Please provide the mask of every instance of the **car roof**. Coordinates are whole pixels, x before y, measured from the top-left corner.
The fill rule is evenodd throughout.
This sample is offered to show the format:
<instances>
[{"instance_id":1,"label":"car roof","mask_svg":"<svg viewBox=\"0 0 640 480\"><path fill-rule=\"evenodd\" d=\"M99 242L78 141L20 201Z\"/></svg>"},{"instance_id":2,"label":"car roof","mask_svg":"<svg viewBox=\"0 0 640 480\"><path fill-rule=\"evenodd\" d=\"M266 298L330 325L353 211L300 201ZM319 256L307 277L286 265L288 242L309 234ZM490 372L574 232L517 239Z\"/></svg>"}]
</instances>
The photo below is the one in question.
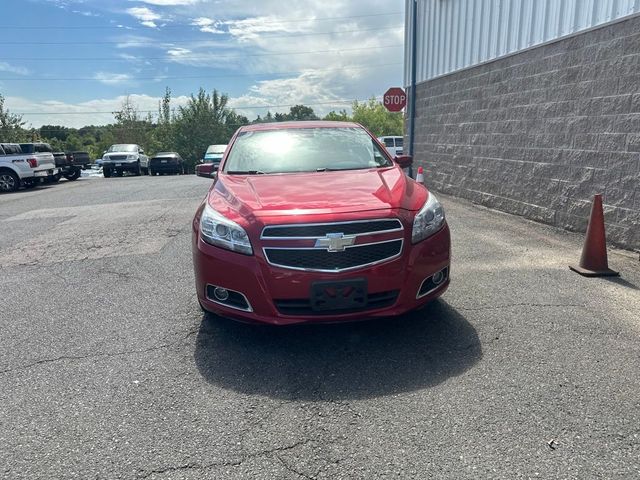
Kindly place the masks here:
<instances>
[{"instance_id":1,"label":"car roof","mask_svg":"<svg viewBox=\"0 0 640 480\"><path fill-rule=\"evenodd\" d=\"M283 129L308 128L363 128L360 124L352 122L328 121L288 121L284 122L275 122L255 124L243 126L238 130L245 132L250 131L278 130Z\"/></svg>"}]
</instances>

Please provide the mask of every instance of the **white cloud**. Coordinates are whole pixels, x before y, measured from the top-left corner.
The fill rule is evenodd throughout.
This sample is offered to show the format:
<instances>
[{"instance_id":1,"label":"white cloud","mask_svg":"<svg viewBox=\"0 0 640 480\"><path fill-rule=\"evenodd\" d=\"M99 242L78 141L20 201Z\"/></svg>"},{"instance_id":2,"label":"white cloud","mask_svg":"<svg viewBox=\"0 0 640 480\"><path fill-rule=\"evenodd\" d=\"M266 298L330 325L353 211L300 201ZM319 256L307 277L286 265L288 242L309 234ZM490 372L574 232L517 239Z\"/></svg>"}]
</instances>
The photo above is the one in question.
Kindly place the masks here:
<instances>
[{"instance_id":1,"label":"white cloud","mask_svg":"<svg viewBox=\"0 0 640 480\"><path fill-rule=\"evenodd\" d=\"M18 74L21 75L27 75L29 74L29 70L27 68L10 64L6 62L0 62L0 71Z\"/></svg>"},{"instance_id":2,"label":"white cloud","mask_svg":"<svg viewBox=\"0 0 640 480\"><path fill-rule=\"evenodd\" d=\"M133 7L127 9L126 12L132 16L140 20L142 25L152 28L158 27L155 21L162 19L162 16L147 7Z\"/></svg>"},{"instance_id":3,"label":"white cloud","mask_svg":"<svg viewBox=\"0 0 640 480\"><path fill-rule=\"evenodd\" d=\"M127 83L131 80L131 76L129 74L106 72L101 72L96 73L93 78L104 84L109 85L118 85L122 84Z\"/></svg>"},{"instance_id":4,"label":"white cloud","mask_svg":"<svg viewBox=\"0 0 640 480\"><path fill-rule=\"evenodd\" d=\"M204 17L199 17L192 21L191 25L198 26L201 32L223 34L221 33L226 33L224 29L219 28L222 24L210 18Z\"/></svg>"},{"instance_id":5,"label":"white cloud","mask_svg":"<svg viewBox=\"0 0 640 480\"><path fill-rule=\"evenodd\" d=\"M6 105L13 113L20 114L25 113L23 118L35 128L49 124L57 125L62 124L69 127L78 128L89 125L103 125L115 122L112 112L117 111L121 108L126 96L122 95L113 98L92 100L83 102L71 103L53 100L38 102L21 97L6 97ZM131 94L128 99L135 104L144 116L148 112L153 114L157 112L158 103L162 98L141 94ZM172 99L172 105L176 107L187 103L189 97L183 96L177 96Z\"/></svg>"},{"instance_id":6,"label":"white cloud","mask_svg":"<svg viewBox=\"0 0 640 480\"><path fill-rule=\"evenodd\" d=\"M74 10L71 12L87 17L99 17L102 15L89 11Z\"/></svg>"}]
</instances>

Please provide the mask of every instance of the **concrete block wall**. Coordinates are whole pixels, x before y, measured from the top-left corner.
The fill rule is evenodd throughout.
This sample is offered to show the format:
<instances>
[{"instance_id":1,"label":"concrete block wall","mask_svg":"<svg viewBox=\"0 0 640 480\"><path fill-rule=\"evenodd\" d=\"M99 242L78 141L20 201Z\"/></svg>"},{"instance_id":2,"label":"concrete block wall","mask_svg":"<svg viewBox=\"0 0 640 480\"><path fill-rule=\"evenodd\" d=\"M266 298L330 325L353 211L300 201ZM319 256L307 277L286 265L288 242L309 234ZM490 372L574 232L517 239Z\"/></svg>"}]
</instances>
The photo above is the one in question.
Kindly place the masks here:
<instances>
[{"instance_id":1,"label":"concrete block wall","mask_svg":"<svg viewBox=\"0 0 640 480\"><path fill-rule=\"evenodd\" d=\"M593 194L603 193L608 240L613 244L630 249L640 250L640 16L622 21L419 84L417 88L414 160L425 167L426 184L435 190L462 197L487 206L574 231L585 231Z\"/></svg>"}]
</instances>

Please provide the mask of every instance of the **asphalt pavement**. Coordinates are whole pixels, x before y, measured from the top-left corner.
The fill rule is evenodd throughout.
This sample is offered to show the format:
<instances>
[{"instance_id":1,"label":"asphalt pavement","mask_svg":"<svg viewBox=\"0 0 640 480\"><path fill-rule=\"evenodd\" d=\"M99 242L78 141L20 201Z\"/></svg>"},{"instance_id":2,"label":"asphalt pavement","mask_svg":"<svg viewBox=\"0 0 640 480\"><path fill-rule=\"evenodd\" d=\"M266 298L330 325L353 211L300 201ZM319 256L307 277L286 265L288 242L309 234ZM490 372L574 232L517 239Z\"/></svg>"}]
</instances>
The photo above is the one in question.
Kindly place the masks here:
<instances>
[{"instance_id":1,"label":"asphalt pavement","mask_svg":"<svg viewBox=\"0 0 640 480\"><path fill-rule=\"evenodd\" d=\"M610 265L623 273L620 279L588 279L571 272L567 265L579 259L582 237L442 195L452 232L453 250L450 291L423 310L397 319L341 325L282 327L251 326L203 316L196 301L190 249L190 221L210 182L194 176L159 177L91 178L0 196L0 477L10 479L136 479L226 479L449 478L453 479L522 478L640 478L640 266L637 253L610 251Z\"/></svg>"}]
</instances>

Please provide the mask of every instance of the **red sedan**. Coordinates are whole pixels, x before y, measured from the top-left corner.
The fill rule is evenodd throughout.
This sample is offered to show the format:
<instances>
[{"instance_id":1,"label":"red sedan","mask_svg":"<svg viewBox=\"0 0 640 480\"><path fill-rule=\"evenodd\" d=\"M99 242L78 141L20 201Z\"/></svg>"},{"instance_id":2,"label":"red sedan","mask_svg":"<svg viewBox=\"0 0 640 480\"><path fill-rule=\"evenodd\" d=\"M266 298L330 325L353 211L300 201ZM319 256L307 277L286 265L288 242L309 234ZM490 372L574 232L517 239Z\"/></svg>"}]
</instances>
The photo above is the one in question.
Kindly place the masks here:
<instances>
[{"instance_id":1,"label":"red sedan","mask_svg":"<svg viewBox=\"0 0 640 480\"><path fill-rule=\"evenodd\" d=\"M398 315L420 307L441 295L449 284L450 236L443 209L434 195L402 172L411 162L410 156L391 158L385 148L359 124L340 122L284 122L244 126L236 132L222 160L218 176L194 217L192 247L198 299L204 310L226 317L252 322L279 324L346 321Z\"/></svg>"}]
</instances>

